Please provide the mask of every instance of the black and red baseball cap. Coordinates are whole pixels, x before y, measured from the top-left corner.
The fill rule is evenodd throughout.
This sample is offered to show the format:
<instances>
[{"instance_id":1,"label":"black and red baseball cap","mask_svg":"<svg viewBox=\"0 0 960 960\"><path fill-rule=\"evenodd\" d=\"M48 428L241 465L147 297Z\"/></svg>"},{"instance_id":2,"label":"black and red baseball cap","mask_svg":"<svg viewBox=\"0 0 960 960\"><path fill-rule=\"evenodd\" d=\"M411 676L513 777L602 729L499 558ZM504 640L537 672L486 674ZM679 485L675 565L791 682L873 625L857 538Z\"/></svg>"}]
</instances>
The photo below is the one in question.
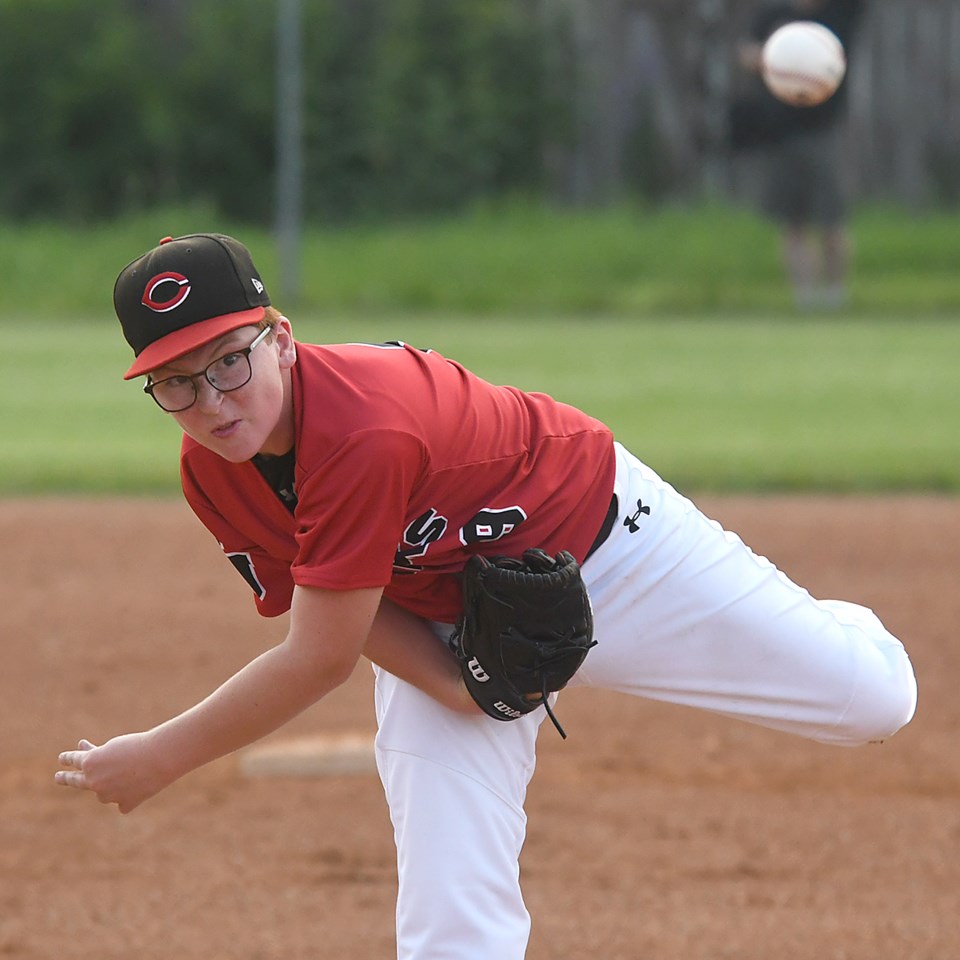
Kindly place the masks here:
<instances>
[{"instance_id":1,"label":"black and red baseball cap","mask_svg":"<svg viewBox=\"0 0 960 960\"><path fill-rule=\"evenodd\" d=\"M238 328L259 323L271 301L246 247L226 235L202 233L161 240L159 245L131 262L121 272L114 287L114 306L125 337L137 357L123 378L130 379L158 368Z\"/></svg>"}]
</instances>

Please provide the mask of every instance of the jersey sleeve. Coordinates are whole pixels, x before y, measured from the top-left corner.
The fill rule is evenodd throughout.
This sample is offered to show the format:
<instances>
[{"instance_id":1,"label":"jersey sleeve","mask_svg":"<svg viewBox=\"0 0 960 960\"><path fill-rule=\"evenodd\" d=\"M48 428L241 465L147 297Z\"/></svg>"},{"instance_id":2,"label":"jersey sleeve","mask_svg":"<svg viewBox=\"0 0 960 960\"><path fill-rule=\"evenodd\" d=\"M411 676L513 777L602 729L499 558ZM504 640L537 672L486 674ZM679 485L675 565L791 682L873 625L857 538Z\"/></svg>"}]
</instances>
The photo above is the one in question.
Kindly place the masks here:
<instances>
[{"instance_id":1,"label":"jersey sleeve","mask_svg":"<svg viewBox=\"0 0 960 960\"><path fill-rule=\"evenodd\" d=\"M204 526L216 539L226 557L251 588L258 612L265 617L279 616L290 609L294 585L290 573L290 563L269 554L260 546L234 528L218 511L196 482L190 470L182 465L181 473L184 496L192 510Z\"/></svg>"},{"instance_id":2,"label":"jersey sleeve","mask_svg":"<svg viewBox=\"0 0 960 960\"><path fill-rule=\"evenodd\" d=\"M426 455L422 441L402 430L372 429L353 433L312 472L308 464L297 482L298 556L291 569L295 584L341 590L386 586L390 582L410 494L425 469Z\"/></svg>"}]
</instances>

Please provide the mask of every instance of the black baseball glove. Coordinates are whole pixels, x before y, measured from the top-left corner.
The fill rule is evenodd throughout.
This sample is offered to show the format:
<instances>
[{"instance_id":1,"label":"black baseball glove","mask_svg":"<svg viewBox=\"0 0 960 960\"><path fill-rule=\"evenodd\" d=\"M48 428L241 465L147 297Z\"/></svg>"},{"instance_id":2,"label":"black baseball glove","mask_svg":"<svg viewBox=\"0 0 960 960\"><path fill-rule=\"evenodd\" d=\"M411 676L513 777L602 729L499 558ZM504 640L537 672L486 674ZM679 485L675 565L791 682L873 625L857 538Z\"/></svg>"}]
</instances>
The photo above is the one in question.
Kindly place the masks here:
<instances>
[{"instance_id":1,"label":"black baseball glove","mask_svg":"<svg viewBox=\"0 0 960 960\"><path fill-rule=\"evenodd\" d=\"M543 706L563 738L567 737L547 702L549 694L563 688L580 667L589 649L595 645L591 607L576 559L565 551L553 558L540 549L527 549L522 558L473 556L466 566L463 583L464 611L450 640L459 659L467 690L487 715L507 722Z\"/></svg>"}]
</instances>

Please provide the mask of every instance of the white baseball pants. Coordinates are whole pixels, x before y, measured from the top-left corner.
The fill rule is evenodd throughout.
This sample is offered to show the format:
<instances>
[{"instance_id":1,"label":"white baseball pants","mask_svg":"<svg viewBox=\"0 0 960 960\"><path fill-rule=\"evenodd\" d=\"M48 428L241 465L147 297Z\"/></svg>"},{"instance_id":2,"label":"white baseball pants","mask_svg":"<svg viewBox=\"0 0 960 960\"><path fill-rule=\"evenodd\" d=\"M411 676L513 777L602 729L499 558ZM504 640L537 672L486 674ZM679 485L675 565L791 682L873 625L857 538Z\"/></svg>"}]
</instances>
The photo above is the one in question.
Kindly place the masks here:
<instances>
[{"instance_id":1,"label":"white baseball pants","mask_svg":"<svg viewBox=\"0 0 960 960\"><path fill-rule=\"evenodd\" d=\"M616 486L620 511L609 538L582 567L594 608L596 644L570 686L600 687L708 710L828 743L854 745L889 737L913 717L917 684L906 651L869 609L842 601L818 601L710 519L618 444ZM389 805L398 852L398 960L523 960L531 925L520 891L518 859L525 835L524 799L535 765L535 743L543 709L514 722L455 715L409 685L377 669L377 762Z\"/></svg>"}]
</instances>

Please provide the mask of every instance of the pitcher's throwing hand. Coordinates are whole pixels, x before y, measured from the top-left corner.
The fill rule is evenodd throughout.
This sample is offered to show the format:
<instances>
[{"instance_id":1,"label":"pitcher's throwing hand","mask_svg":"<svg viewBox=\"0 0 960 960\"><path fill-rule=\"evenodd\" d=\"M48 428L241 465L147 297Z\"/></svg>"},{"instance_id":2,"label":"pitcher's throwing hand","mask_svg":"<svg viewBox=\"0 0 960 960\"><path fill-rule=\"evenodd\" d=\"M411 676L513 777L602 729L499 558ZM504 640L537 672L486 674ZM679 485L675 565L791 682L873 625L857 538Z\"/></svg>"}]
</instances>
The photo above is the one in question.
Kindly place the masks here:
<instances>
[{"instance_id":1,"label":"pitcher's throwing hand","mask_svg":"<svg viewBox=\"0 0 960 960\"><path fill-rule=\"evenodd\" d=\"M96 794L101 803L115 803L121 813L127 813L166 786L169 780L161 776L158 770L146 768L141 733L116 737L100 747L85 739L80 739L77 749L61 752L58 762L64 767L55 774L55 782L79 790L88 790Z\"/></svg>"}]
</instances>

